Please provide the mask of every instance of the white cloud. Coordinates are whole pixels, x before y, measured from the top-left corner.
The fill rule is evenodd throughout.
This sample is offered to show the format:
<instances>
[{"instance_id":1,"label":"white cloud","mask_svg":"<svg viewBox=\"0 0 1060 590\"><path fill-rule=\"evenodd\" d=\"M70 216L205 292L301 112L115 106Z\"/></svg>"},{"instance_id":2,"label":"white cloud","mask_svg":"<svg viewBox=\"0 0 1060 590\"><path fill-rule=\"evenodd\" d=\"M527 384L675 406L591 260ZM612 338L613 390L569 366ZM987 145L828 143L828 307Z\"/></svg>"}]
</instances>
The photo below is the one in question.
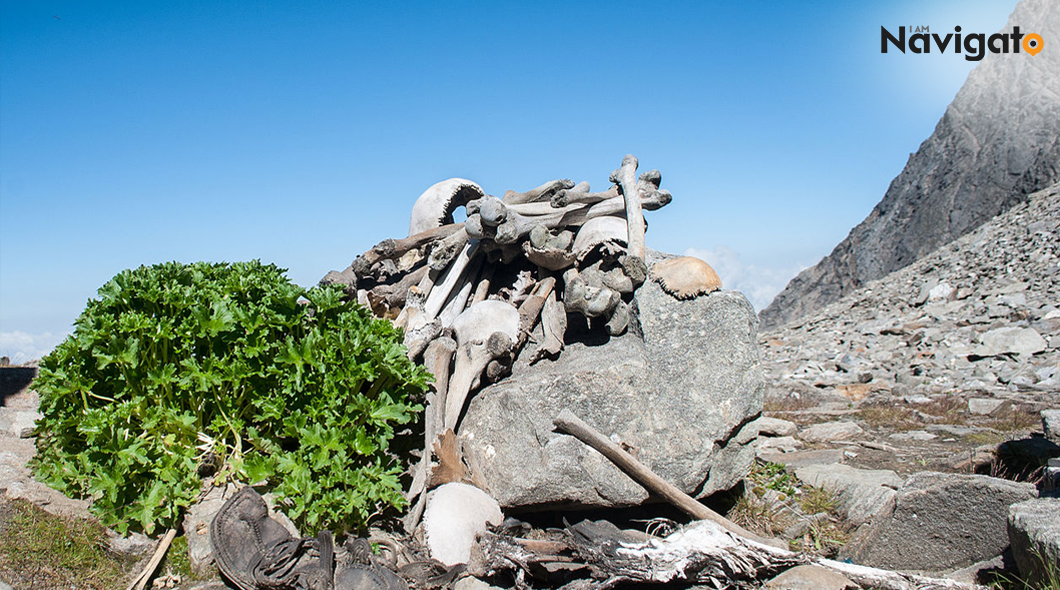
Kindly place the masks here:
<instances>
[{"instance_id":1,"label":"white cloud","mask_svg":"<svg viewBox=\"0 0 1060 590\"><path fill-rule=\"evenodd\" d=\"M41 358L46 355L69 334L54 334L50 332L38 334L30 334L19 331L0 332L0 356L7 356L14 365Z\"/></svg>"},{"instance_id":2,"label":"white cloud","mask_svg":"<svg viewBox=\"0 0 1060 590\"><path fill-rule=\"evenodd\" d=\"M689 248L685 250L684 254L702 259L712 266L722 280L723 288L741 291L749 300L757 311L763 310L794 276L807 267L797 264L784 267L763 267L744 263L737 252L721 244L712 250Z\"/></svg>"}]
</instances>

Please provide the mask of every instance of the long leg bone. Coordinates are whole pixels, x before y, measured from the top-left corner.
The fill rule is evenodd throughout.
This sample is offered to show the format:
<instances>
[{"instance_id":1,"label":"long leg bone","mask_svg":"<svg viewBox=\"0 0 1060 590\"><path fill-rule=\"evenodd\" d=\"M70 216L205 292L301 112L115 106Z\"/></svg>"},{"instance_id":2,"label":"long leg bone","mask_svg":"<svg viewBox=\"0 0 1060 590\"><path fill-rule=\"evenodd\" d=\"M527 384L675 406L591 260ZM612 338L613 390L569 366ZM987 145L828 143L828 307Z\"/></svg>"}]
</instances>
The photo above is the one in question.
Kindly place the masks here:
<instances>
[{"instance_id":1,"label":"long leg bone","mask_svg":"<svg viewBox=\"0 0 1060 590\"><path fill-rule=\"evenodd\" d=\"M475 278L479 275L484 256L474 256L467 270L461 278L457 286L453 288L453 293L447 301L439 315L443 327L449 326L466 308L475 284Z\"/></svg>"},{"instance_id":2,"label":"long leg bone","mask_svg":"<svg viewBox=\"0 0 1060 590\"><path fill-rule=\"evenodd\" d=\"M554 210L552 214L527 216L519 213L513 208L509 206L507 220L496 228L495 240L502 244L515 243L527 235L538 225L551 229L583 224L590 219L606 216L620 216L628 211L623 197L615 197L592 205L573 205L567 208ZM636 199L644 210L655 210L669 203L672 197L667 191L654 191L645 197Z\"/></svg>"},{"instance_id":3,"label":"long leg bone","mask_svg":"<svg viewBox=\"0 0 1060 590\"><path fill-rule=\"evenodd\" d=\"M489 361L509 351L519 335L519 313L515 307L501 301L487 300L473 305L455 320L452 327L458 344L452 377L447 394L445 416L442 427L455 429L469 392L475 387L479 378Z\"/></svg>"},{"instance_id":4,"label":"long leg bone","mask_svg":"<svg viewBox=\"0 0 1060 590\"><path fill-rule=\"evenodd\" d=\"M424 509L426 497L425 490L429 473L434 441L441 431L452 358L457 346L452 338L441 336L430 343L424 353L424 365L434 375L435 379L432 391L428 393L424 425L424 447L420 462L417 466L407 497L409 501L417 500L415 504L403 521L407 531L412 531L418 523Z\"/></svg>"},{"instance_id":5,"label":"long leg bone","mask_svg":"<svg viewBox=\"0 0 1060 590\"><path fill-rule=\"evenodd\" d=\"M612 173L611 180L621 187L626 207L626 216L628 227L628 248L631 255L643 260L645 253L645 246L644 239L645 227L642 210L641 200L637 191L636 176L636 171L638 164L637 158L630 154L624 157L620 168Z\"/></svg>"},{"instance_id":6,"label":"long leg bone","mask_svg":"<svg viewBox=\"0 0 1060 590\"><path fill-rule=\"evenodd\" d=\"M436 243L430 254L428 264L432 270L439 271L444 270L469 242L469 234L466 225L440 241Z\"/></svg>"},{"instance_id":7,"label":"long leg bone","mask_svg":"<svg viewBox=\"0 0 1060 590\"><path fill-rule=\"evenodd\" d=\"M563 303L559 301L555 290L546 303L542 311L541 321L544 338L535 354L530 360L530 365L547 356L554 357L562 351L564 345L563 341L566 329L566 311Z\"/></svg>"},{"instance_id":8,"label":"long leg bone","mask_svg":"<svg viewBox=\"0 0 1060 590\"><path fill-rule=\"evenodd\" d=\"M512 205L532 202L540 200L548 200L557 190L569 189L575 186L573 182L567 179L558 179L546 183L536 188L524 193L516 193L510 190L506 191L503 198L504 203Z\"/></svg>"},{"instance_id":9,"label":"long leg bone","mask_svg":"<svg viewBox=\"0 0 1060 590\"><path fill-rule=\"evenodd\" d=\"M465 244L460 252L452 262L439 283L433 288L428 296L424 306L425 313L428 320L436 318L441 311L449 296L464 274L473 255L477 253L478 247L478 242L470 243Z\"/></svg>"},{"instance_id":10,"label":"long leg bone","mask_svg":"<svg viewBox=\"0 0 1060 590\"><path fill-rule=\"evenodd\" d=\"M455 223L433 228L402 239L385 239L356 259L351 266L355 273L360 276L364 275L378 262L385 259L397 259L412 250L445 238L462 228L464 223Z\"/></svg>"},{"instance_id":11,"label":"long leg bone","mask_svg":"<svg viewBox=\"0 0 1060 590\"><path fill-rule=\"evenodd\" d=\"M561 208L576 204L593 204L620 196L617 186L613 186L606 191L594 193L584 192L577 192L572 189L558 192L551 198L551 206L555 208Z\"/></svg>"}]
</instances>

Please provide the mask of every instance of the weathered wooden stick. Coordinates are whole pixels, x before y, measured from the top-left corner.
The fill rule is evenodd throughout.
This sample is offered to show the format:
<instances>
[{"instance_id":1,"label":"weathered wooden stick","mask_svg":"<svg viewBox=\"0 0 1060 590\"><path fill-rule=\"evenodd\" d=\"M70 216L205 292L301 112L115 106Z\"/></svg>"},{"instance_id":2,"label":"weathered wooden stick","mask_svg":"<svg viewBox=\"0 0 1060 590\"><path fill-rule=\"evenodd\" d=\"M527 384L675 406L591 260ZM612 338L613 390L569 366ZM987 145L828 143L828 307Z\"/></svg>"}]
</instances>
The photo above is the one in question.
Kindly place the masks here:
<instances>
[{"instance_id":1,"label":"weathered wooden stick","mask_svg":"<svg viewBox=\"0 0 1060 590\"><path fill-rule=\"evenodd\" d=\"M176 528L170 528L166 533L157 547L154 554L140 575L131 582L126 590L144 590L166 553L177 533Z\"/></svg>"},{"instance_id":2,"label":"weathered wooden stick","mask_svg":"<svg viewBox=\"0 0 1060 590\"><path fill-rule=\"evenodd\" d=\"M626 207L626 214L628 230L628 250L631 255L643 260L645 255L645 243L644 236L646 227L644 222L640 197L638 193L636 171L638 164L637 158L630 154L623 158L621 168L614 173L612 179L621 187Z\"/></svg>"},{"instance_id":3,"label":"weathered wooden stick","mask_svg":"<svg viewBox=\"0 0 1060 590\"><path fill-rule=\"evenodd\" d=\"M785 546L781 541L756 535L710 509L657 475L617 445L573 414L569 409L564 409L553 422L555 426L577 438L602 454L641 485L660 496L690 516L702 520L709 520L735 534L769 546L780 547Z\"/></svg>"}]
</instances>

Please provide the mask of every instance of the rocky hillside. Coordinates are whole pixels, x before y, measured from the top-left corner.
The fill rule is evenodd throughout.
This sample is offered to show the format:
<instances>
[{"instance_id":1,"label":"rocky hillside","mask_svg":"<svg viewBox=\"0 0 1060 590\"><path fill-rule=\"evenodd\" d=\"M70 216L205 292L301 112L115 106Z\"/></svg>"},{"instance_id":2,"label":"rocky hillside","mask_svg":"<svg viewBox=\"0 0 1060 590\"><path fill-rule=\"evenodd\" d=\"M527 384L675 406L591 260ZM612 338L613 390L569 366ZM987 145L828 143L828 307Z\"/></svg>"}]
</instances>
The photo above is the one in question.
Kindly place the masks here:
<instances>
[{"instance_id":1,"label":"rocky hillside","mask_svg":"<svg viewBox=\"0 0 1060 590\"><path fill-rule=\"evenodd\" d=\"M767 389L767 409L780 410L776 415L797 416L809 406L821 408L814 419L854 419L867 436L889 444L950 440L920 453L940 460L939 469L956 468L983 442L1004 440L1019 430L1032 431L1041 427L1033 416L1038 410L1060 406L1060 186L1055 184L993 220L904 269L857 290L800 323L789 324L784 330L760 334L765 373L772 376ZM1025 419L1011 409L1024 409Z\"/></svg>"},{"instance_id":2,"label":"rocky hillside","mask_svg":"<svg viewBox=\"0 0 1060 590\"><path fill-rule=\"evenodd\" d=\"M869 282L908 265L967 232L1060 179L1060 74L1060 42L1047 43L1040 54L990 54L974 69L929 138L921 145L872 212L826 257L815 266L800 273L761 314L763 329L770 329L807 316ZM1060 39L1060 15L1054 0L1023 0L1016 8L1003 31L1008 32L1015 24L1025 32L1038 32L1046 39Z\"/></svg>"}]
</instances>

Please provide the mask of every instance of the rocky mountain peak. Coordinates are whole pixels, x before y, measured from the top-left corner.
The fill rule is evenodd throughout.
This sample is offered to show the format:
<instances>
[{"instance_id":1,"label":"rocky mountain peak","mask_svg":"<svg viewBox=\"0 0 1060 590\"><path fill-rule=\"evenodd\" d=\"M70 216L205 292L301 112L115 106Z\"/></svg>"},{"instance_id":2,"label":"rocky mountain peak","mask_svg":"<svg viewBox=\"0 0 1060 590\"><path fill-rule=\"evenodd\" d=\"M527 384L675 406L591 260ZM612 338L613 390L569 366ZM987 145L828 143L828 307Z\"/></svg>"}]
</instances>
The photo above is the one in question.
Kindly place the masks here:
<instances>
[{"instance_id":1,"label":"rocky mountain peak","mask_svg":"<svg viewBox=\"0 0 1060 590\"><path fill-rule=\"evenodd\" d=\"M1018 25L1023 33L1036 32L1054 43L1033 56L1024 53L988 54L971 73L931 135L911 157L872 212L828 256L793 279L760 315L764 329L772 329L806 316L862 286L906 266L959 237L1060 179L1060 14L1054 0L1024 0L1017 5L1002 33Z\"/></svg>"}]
</instances>

